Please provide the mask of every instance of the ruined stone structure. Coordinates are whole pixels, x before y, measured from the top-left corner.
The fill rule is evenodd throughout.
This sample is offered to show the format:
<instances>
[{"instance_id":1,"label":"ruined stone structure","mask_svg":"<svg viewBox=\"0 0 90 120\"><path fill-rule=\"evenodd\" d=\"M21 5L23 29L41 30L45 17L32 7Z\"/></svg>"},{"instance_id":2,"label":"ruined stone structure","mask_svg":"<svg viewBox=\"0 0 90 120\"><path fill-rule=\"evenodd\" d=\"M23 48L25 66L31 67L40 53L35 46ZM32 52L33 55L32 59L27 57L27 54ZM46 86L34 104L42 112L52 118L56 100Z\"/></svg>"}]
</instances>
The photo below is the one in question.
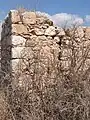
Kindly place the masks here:
<instances>
[{"instance_id":1,"label":"ruined stone structure","mask_svg":"<svg viewBox=\"0 0 90 120\"><path fill-rule=\"evenodd\" d=\"M86 91L84 89L84 93L82 88L83 84L82 81L90 81L89 77L90 65L90 28L84 27L76 27L65 30L61 28L54 26L52 21L49 20L49 19L34 12L11 10L2 25L1 42L1 49L0 53L1 57L1 65L0 78L2 73L3 79L0 79L0 116L2 120L8 119L8 115L9 103L11 107L9 114L16 113L10 116L9 120L14 115L16 120L28 119L33 120L41 120L47 117L47 119L54 119L51 117L54 113L56 119L60 119L57 113L59 111L66 110L70 110L70 114L66 111L66 115L71 115L72 106L75 105L75 115L77 116L76 112L76 108L81 105L81 110L83 105L82 101L88 102L87 97L89 96L88 89L89 84L84 83ZM50 111L50 118L47 114L49 110L53 109L53 112ZM1 86L1 80L7 84ZM89 105L84 105L87 112L88 106ZM7 82L11 79L13 84L8 84L12 82ZM86 101L85 100L85 96L82 95L86 92ZM70 91L70 98L68 93L66 94L67 91ZM79 99L83 99L78 105ZM79 92L81 97L77 98ZM71 104L71 106L67 107L67 104ZM80 111L81 116L83 112ZM7 102L7 98L8 100L10 102ZM73 103L75 99L75 103ZM26 110L22 109L25 108ZM87 110L86 107L87 106Z\"/></svg>"},{"instance_id":2,"label":"ruined stone structure","mask_svg":"<svg viewBox=\"0 0 90 120\"><path fill-rule=\"evenodd\" d=\"M34 12L30 12L26 11L23 12L15 10L12 10L8 15L8 16L2 26L1 41L1 50L2 48L1 55L1 65L2 73L7 74L12 73L16 73L18 70L18 73L22 73L31 74L33 75L36 71L35 72L36 68L39 74L40 72L44 77L46 74L46 73L50 74L52 78L55 77L56 67L59 61L58 58L60 49L58 44L56 43L60 41L60 37L64 36L65 34L64 30L61 27L60 29L54 26L52 21L51 21L47 18L39 15ZM52 67L53 65L54 69Z\"/></svg>"},{"instance_id":3,"label":"ruined stone structure","mask_svg":"<svg viewBox=\"0 0 90 120\"><path fill-rule=\"evenodd\" d=\"M53 22L49 20L49 19L34 12L11 10L5 20L5 21L2 26L1 41L1 66L2 72L3 74L16 73L18 70L18 73L24 73L33 75L35 72L40 73L44 76L48 73L50 74L51 78L54 78L57 70L56 69L57 65L61 62L59 61L63 61L63 67L68 68L69 65L71 65L71 59L70 61L72 54L72 47L71 49L72 44L72 40L74 40L74 41L73 45L76 46L76 50L79 55L83 56L81 53L82 48L88 45L89 45L90 40L89 42L90 35L88 34L90 30L89 28L84 28L78 27L75 31L74 29L70 31L69 29L69 33L68 35L68 30L66 31L65 31L61 28L59 28L53 25ZM80 56L79 57L78 59L80 59ZM62 42L61 40L62 38ZM76 43L75 41L76 39ZM68 46L68 50L67 48Z\"/></svg>"}]
</instances>

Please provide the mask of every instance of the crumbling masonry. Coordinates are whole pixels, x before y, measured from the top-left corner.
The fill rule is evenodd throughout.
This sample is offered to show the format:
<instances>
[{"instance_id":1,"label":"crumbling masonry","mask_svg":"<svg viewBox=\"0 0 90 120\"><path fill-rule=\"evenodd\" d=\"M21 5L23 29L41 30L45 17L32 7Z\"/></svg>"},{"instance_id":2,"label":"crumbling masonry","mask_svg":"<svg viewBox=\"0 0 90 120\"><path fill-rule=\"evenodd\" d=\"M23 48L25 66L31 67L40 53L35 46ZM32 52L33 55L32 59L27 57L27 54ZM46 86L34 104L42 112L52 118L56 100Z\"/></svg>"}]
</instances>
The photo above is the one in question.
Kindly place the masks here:
<instances>
[{"instance_id":1,"label":"crumbling masonry","mask_svg":"<svg viewBox=\"0 0 90 120\"><path fill-rule=\"evenodd\" d=\"M66 35L65 31L61 28L59 28L53 25L53 22L49 20L49 19L34 12L30 12L26 11L23 12L15 10L11 10L8 15L8 16L5 20L2 26L1 41L1 68L2 72L4 75L12 73L12 74L17 72L17 70L19 74L20 72L33 75L35 73L34 69L38 69L38 73L40 73L44 76L48 73L50 74L51 78L54 78L56 73L56 69L57 65L60 61L61 57L60 55L61 51L60 44L60 38L64 37L63 38L63 46L66 46L66 45L70 46L71 42L70 40L71 38L70 36ZM87 36L87 34L90 30L88 27L85 32L80 26L77 30L77 33L75 33L75 39L79 42L74 43L77 47L78 53L82 47L81 47L83 43L86 44L89 42L89 39L86 40L87 37L90 37L89 33ZM67 58L67 54L69 57L71 54L71 49L69 46L67 50L66 48L68 47L63 47L62 53L63 59L64 67L68 68L69 63L65 57ZM54 69L53 70L52 65L54 65ZM39 67L36 67L37 65L36 65L37 63ZM86 37L84 40L83 37ZM82 38L82 42L81 40Z\"/></svg>"}]
</instances>

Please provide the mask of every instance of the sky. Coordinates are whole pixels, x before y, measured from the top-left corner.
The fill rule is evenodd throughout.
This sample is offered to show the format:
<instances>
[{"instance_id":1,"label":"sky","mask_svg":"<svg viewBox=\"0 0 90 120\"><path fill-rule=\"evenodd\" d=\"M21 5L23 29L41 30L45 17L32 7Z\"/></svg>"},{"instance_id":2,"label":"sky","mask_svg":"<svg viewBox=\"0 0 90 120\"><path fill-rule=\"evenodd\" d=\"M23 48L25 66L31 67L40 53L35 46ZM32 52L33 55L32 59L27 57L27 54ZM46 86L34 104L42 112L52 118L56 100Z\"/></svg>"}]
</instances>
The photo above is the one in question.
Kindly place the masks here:
<instances>
[{"instance_id":1,"label":"sky","mask_svg":"<svg viewBox=\"0 0 90 120\"><path fill-rule=\"evenodd\" d=\"M0 3L0 20L2 21L9 11L9 10L14 9L18 9L16 8L22 7L32 10L40 11L42 15L43 14L45 14L50 17L49 18L53 20L55 24L64 24L63 22L69 21L69 25L70 24L73 22L77 22L78 20L79 24L81 24L85 25L90 26L90 0L1 0Z\"/></svg>"}]
</instances>

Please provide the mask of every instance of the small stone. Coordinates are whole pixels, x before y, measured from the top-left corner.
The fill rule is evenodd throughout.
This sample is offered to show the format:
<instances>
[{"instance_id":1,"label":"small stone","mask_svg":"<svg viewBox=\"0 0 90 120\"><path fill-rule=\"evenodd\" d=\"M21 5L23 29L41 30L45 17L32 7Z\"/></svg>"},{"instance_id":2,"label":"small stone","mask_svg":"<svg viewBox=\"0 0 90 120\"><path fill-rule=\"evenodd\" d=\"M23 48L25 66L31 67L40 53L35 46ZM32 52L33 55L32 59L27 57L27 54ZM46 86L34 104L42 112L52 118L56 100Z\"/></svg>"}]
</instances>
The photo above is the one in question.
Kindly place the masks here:
<instances>
[{"instance_id":1,"label":"small stone","mask_svg":"<svg viewBox=\"0 0 90 120\"><path fill-rule=\"evenodd\" d=\"M52 37L50 36L48 36L47 39L52 40Z\"/></svg>"},{"instance_id":2,"label":"small stone","mask_svg":"<svg viewBox=\"0 0 90 120\"><path fill-rule=\"evenodd\" d=\"M43 29L47 29L48 27L45 25L42 26Z\"/></svg>"},{"instance_id":3,"label":"small stone","mask_svg":"<svg viewBox=\"0 0 90 120\"><path fill-rule=\"evenodd\" d=\"M25 48L26 47L15 47L13 48L12 49L12 58L16 58L14 59L18 58L17 59L22 57L22 53Z\"/></svg>"},{"instance_id":4,"label":"small stone","mask_svg":"<svg viewBox=\"0 0 90 120\"><path fill-rule=\"evenodd\" d=\"M10 62L12 62L12 70L14 73L17 69L18 71L18 66L17 66L19 62L19 59L14 59Z\"/></svg>"},{"instance_id":5,"label":"small stone","mask_svg":"<svg viewBox=\"0 0 90 120\"><path fill-rule=\"evenodd\" d=\"M56 32L55 27L51 26L48 26L50 27L46 29L45 34L46 35L51 36L55 36L56 34Z\"/></svg>"}]
</instances>

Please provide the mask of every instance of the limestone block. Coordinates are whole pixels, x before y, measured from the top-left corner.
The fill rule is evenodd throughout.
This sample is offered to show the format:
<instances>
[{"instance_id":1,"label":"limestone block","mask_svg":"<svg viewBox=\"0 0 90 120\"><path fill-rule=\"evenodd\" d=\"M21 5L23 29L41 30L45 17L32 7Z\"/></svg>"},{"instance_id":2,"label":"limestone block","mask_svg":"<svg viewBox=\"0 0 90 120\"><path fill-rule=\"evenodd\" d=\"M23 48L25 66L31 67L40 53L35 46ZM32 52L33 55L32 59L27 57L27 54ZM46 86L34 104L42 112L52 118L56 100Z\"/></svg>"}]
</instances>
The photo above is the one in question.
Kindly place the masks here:
<instances>
[{"instance_id":1,"label":"limestone block","mask_svg":"<svg viewBox=\"0 0 90 120\"><path fill-rule=\"evenodd\" d=\"M22 15L22 20L24 24L35 24L36 22L36 16L35 12L24 12Z\"/></svg>"},{"instance_id":2,"label":"limestone block","mask_svg":"<svg viewBox=\"0 0 90 120\"><path fill-rule=\"evenodd\" d=\"M13 35L11 36L12 42L12 46L19 46L17 47L23 46L24 48L26 40L26 39L20 36Z\"/></svg>"},{"instance_id":3,"label":"limestone block","mask_svg":"<svg viewBox=\"0 0 90 120\"><path fill-rule=\"evenodd\" d=\"M18 64L20 59L13 59L11 63L12 63L12 71L14 71L18 70Z\"/></svg>"},{"instance_id":4,"label":"limestone block","mask_svg":"<svg viewBox=\"0 0 90 120\"><path fill-rule=\"evenodd\" d=\"M45 34L46 35L51 36L55 36L56 34L56 30L54 26L48 26L50 27L46 29Z\"/></svg>"},{"instance_id":5,"label":"limestone block","mask_svg":"<svg viewBox=\"0 0 90 120\"><path fill-rule=\"evenodd\" d=\"M17 10L11 10L10 13L11 17L11 21L12 23L16 23L20 22L20 18L19 14Z\"/></svg>"},{"instance_id":6,"label":"limestone block","mask_svg":"<svg viewBox=\"0 0 90 120\"><path fill-rule=\"evenodd\" d=\"M12 33L23 34L27 34L28 32L27 27L22 24L12 24Z\"/></svg>"},{"instance_id":7,"label":"limestone block","mask_svg":"<svg viewBox=\"0 0 90 120\"><path fill-rule=\"evenodd\" d=\"M12 68L14 72L18 72L14 70L19 70L20 72L20 68L22 70L26 69L26 66L27 68L29 64L32 63L34 63L34 57L35 57L34 53L31 49L30 47L27 47L23 48L23 49L21 53L23 55L20 56L19 54L20 58L12 59ZM17 49L18 49L18 48L17 47ZM19 50L20 52L20 49ZM22 56L22 57L21 58L21 56ZM33 64L31 64L31 65L32 65ZM31 66L30 65L30 67L31 67Z\"/></svg>"},{"instance_id":8,"label":"limestone block","mask_svg":"<svg viewBox=\"0 0 90 120\"><path fill-rule=\"evenodd\" d=\"M30 58L31 60L33 56L33 52L31 47L15 47L13 48L12 49L12 58L13 58L17 59L15 58L24 59L25 58L26 59Z\"/></svg>"},{"instance_id":9,"label":"limestone block","mask_svg":"<svg viewBox=\"0 0 90 120\"><path fill-rule=\"evenodd\" d=\"M26 47L15 47L13 48L12 49L12 58L22 58L22 53L25 48Z\"/></svg>"}]
</instances>

